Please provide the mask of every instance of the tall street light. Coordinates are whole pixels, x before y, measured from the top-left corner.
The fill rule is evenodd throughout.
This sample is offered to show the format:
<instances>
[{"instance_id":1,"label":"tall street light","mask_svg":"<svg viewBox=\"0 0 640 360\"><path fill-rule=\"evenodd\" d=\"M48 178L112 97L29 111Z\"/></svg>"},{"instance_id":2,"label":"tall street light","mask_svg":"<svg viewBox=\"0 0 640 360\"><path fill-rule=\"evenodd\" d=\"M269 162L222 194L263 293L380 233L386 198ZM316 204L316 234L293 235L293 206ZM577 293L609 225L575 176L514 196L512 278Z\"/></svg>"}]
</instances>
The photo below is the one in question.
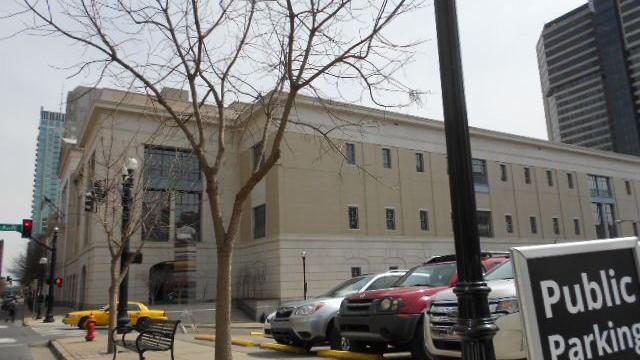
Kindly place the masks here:
<instances>
[{"instance_id":1,"label":"tall street light","mask_svg":"<svg viewBox=\"0 0 640 360\"><path fill-rule=\"evenodd\" d=\"M124 332L130 321L127 310L128 298L128 271L125 267L129 257L129 239L128 232L130 217L130 213L132 198L133 178L134 172L138 167L138 161L131 157L126 160L123 168L122 181L122 211L121 232L122 250L120 261L120 273L127 272L122 281L119 288L119 300L117 310L118 316L117 323L118 333Z\"/></svg>"},{"instance_id":2,"label":"tall street light","mask_svg":"<svg viewBox=\"0 0 640 360\"><path fill-rule=\"evenodd\" d=\"M307 298L307 293L308 287L307 289L306 274L306 251L303 250L301 253L302 260L303 278L303 288L304 300L308 299Z\"/></svg>"},{"instance_id":3,"label":"tall street light","mask_svg":"<svg viewBox=\"0 0 640 360\"><path fill-rule=\"evenodd\" d=\"M495 323L491 317L487 297L490 289L483 280L480 245L477 225L475 195L471 166L471 152L463 80L455 0L435 0L435 14L437 33L447 152L457 267L459 279L454 291L458 298L458 322L454 329L462 338L462 357L466 360L495 360L495 352L492 339L497 330Z\"/></svg>"},{"instance_id":4,"label":"tall street light","mask_svg":"<svg viewBox=\"0 0 640 360\"><path fill-rule=\"evenodd\" d=\"M37 293L36 300L37 298L37 306L36 321L42 318L41 312L42 306L42 296L44 281L44 276L46 269L46 264L48 263L48 259L45 257L41 257L39 261L40 267L40 275L38 280Z\"/></svg>"},{"instance_id":5,"label":"tall street light","mask_svg":"<svg viewBox=\"0 0 640 360\"><path fill-rule=\"evenodd\" d=\"M47 323L54 322L53 312L54 300L54 280L55 274L56 252L56 247L57 239L59 228L55 227L54 229L51 248L51 258L49 276L49 286L47 298L47 313L45 318L43 322Z\"/></svg>"}]
</instances>

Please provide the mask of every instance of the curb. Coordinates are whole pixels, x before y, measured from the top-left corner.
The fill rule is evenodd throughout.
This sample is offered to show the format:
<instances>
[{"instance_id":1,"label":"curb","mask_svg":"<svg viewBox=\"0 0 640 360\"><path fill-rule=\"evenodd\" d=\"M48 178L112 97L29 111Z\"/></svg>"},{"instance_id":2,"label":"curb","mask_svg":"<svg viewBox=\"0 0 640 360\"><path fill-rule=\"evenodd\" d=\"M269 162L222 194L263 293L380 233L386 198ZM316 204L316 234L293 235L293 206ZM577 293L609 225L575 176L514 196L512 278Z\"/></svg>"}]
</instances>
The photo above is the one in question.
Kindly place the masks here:
<instances>
[{"instance_id":1,"label":"curb","mask_svg":"<svg viewBox=\"0 0 640 360\"><path fill-rule=\"evenodd\" d=\"M317 352L317 356L321 357L338 359L347 360L382 360L386 359L381 355L377 354L372 354L352 352L348 351L328 350L320 350Z\"/></svg>"},{"instance_id":2,"label":"curb","mask_svg":"<svg viewBox=\"0 0 640 360\"><path fill-rule=\"evenodd\" d=\"M235 338L236 339L232 338L231 342L233 346L234 345L248 347L256 347L258 344L254 341ZM198 335L194 336L195 341L196 340L201 340L206 341L215 342L215 335Z\"/></svg>"},{"instance_id":3,"label":"curb","mask_svg":"<svg viewBox=\"0 0 640 360\"><path fill-rule=\"evenodd\" d=\"M263 349L266 349L280 351L297 354L309 354L309 352L302 348L282 344L274 343L262 343L259 347Z\"/></svg>"},{"instance_id":4,"label":"curb","mask_svg":"<svg viewBox=\"0 0 640 360\"><path fill-rule=\"evenodd\" d=\"M70 354L55 340L51 340L47 343L50 349L58 360L75 360L76 358Z\"/></svg>"}]
</instances>

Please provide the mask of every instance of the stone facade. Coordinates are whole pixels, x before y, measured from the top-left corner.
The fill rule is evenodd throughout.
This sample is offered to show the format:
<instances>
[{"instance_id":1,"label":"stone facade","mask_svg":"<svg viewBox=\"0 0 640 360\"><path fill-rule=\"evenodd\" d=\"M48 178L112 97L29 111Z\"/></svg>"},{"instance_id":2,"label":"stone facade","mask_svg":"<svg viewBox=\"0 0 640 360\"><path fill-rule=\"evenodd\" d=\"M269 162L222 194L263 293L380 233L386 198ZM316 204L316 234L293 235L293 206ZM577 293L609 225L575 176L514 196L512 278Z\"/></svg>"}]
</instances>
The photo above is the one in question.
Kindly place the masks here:
<instances>
[{"instance_id":1,"label":"stone facade","mask_svg":"<svg viewBox=\"0 0 640 360\"><path fill-rule=\"evenodd\" d=\"M233 292L237 299L286 299L302 297L302 274L301 251L306 251L309 295L317 295L354 274L381 271L394 267L409 268L434 255L453 252L453 241L443 122L339 103L319 104L313 99L301 97L297 102L297 119L321 127L335 126L336 113L344 123L356 124L331 133L330 139L324 139L305 126L290 126L286 134L281 160L254 190L245 205L240 232L233 259ZM473 156L484 170L477 186L477 206L488 218L483 228L482 247L488 250L505 250L514 245L593 239L599 237L594 220L594 202L603 201L615 209L605 236L631 236L640 216L640 179L639 158L478 129L471 129ZM100 229L82 209L81 169L86 168L92 152L101 136L116 129L116 143L134 144L137 159L144 158L144 145L149 143L149 134L156 132L160 116L145 108L146 96L103 89L93 100L92 110L75 146L64 148L60 172L62 183L75 184L61 204L69 211L60 241L65 245L59 264L65 279L64 301L78 305L104 303L107 299L109 258ZM215 299L215 242L206 198L203 194L200 213L202 241L197 243L196 302ZM230 133L234 147L228 154L222 178L224 204L231 204L239 184L252 171L254 139ZM132 267L130 279L130 298L147 301L149 297L149 270L156 264L175 260L174 234L165 242L146 242L143 263ZM162 135L153 138L153 144L189 149L179 132L162 129ZM591 175L605 176L609 184L609 196L603 200L592 196ZM357 227L350 222L349 207L357 209ZM264 235L255 229L264 221Z\"/></svg>"}]
</instances>

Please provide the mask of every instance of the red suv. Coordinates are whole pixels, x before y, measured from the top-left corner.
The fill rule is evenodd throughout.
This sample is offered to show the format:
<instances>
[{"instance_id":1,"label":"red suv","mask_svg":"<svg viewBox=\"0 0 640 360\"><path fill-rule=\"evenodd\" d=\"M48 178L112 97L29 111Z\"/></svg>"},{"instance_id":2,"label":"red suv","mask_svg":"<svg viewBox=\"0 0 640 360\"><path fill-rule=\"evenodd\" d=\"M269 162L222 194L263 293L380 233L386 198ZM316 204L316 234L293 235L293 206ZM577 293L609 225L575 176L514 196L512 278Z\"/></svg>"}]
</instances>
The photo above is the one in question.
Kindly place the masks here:
<instances>
[{"instance_id":1,"label":"red suv","mask_svg":"<svg viewBox=\"0 0 640 360\"><path fill-rule=\"evenodd\" d=\"M368 291L346 298L341 305L337 321L342 338L343 347L353 351L384 353L389 345L393 346L396 350L411 351L412 359L429 359L425 349L423 329L423 316L431 296L441 290L455 286L458 279L456 268L455 255L435 256L424 264L414 267L396 282L393 288L381 290ZM483 252L482 262L485 272L508 260L510 256L508 252Z\"/></svg>"}]
</instances>

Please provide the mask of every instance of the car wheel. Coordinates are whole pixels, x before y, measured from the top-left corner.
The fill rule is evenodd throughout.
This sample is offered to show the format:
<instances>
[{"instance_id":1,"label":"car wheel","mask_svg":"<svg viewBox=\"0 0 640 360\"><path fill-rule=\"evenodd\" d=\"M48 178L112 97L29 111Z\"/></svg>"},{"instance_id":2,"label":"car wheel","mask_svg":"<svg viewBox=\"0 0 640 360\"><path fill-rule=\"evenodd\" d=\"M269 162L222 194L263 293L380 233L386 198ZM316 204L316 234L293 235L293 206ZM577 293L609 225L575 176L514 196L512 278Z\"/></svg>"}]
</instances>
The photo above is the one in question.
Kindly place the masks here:
<instances>
[{"instance_id":1,"label":"car wheel","mask_svg":"<svg viewBox=\"0 0 640 360\"><path fill-rule=\"evenodd\" d=\"M289 342L284 339L280 338L273 337L275 338L274 339L278 344L289 345Z\"/></svg>"},{"instance_id":2,"label":"car wheel","mask_svg":"<svg viewBox=\"0 0 640 360\"><path fill-rule=\"evenodd\" d=\"M426 347L426 330L424 327L424 320L420 320L417 325L413 338L410 344L410 350L412 359L421 360L438 360L435 356L429 353Z\"/></svg>"},{"instance_id":3,"label":"car wheel","mask_svg":"<svg viewBox=\"0 0 640 360\"><path fill-rule=\"evenodd\" d=\"M344 348L343 347L343 338L346 342L347 340L341 336L339 331L335 326L331 326L330 332L329 332L328 336L328 340L330 345L330 349L333 350L349 350Z\"/></svg>"},{"instance_id":4,"label":"car wheel","mask_svg":"<svg viewBox=\"0 0 640 360\"><path fill-rule=\"evenodd\" d=\"M78 329L84 330L85 328L85 324L89 318L90 317L86 316L81 318L78 321Z\"/></svg>"}]
</instances>

